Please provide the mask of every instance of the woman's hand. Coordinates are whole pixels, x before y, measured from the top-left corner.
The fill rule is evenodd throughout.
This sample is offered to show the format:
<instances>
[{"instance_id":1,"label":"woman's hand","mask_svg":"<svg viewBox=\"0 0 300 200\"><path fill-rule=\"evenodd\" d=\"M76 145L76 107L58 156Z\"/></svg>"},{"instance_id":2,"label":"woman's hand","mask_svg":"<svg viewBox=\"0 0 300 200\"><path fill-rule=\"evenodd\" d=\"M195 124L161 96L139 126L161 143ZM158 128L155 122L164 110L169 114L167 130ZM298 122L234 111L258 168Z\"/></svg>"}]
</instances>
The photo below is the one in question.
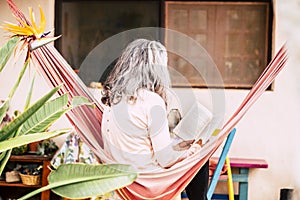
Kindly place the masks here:
<instances>
[{"instance_id":1,"label":"woman's hand","mask_svg":"<svg viewBox=\"0 0 300 200\"><path fill-rule=\"evenodd\" d=\"M181 151L189 149L192 144L193 144L195 140L186 140L188 141L184 141L179 143L172 148L177 151Z\"/></svg>"},{"instance_id":2,"label":"woman's hand","mask_svg":"<svg viewBox=\"0 0 300 200\"><path fill-rule=\"evenodd\" d=\"M218 163L219 162L213 159L210 159L209 162L209 175L211 176L213 175ZM225 163L220 173L221 175L227 172L228 168L228 167Z\"/></svg>"}]
</instances>

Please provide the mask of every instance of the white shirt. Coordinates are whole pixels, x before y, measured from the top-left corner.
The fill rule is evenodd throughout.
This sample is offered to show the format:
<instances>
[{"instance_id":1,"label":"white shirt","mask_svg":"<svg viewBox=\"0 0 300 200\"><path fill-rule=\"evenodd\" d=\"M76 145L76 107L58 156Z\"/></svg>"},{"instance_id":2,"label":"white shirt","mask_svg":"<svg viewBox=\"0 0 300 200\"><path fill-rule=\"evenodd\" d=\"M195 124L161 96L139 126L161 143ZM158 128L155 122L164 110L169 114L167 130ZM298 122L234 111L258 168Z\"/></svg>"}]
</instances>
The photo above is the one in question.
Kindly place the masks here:
<instances>
[{"instance_id":1,"label":"white shirt","mask_svg":"<svg viewBox=\"0 0 300 200\"><path fill-rule=\"evenodd\" d=\"M178 151L174 150L175 141L171 138L169 131L165 103L159 95L153 92L146 90L140 90L136 102L131 104L129 103L123 98L121 102L111 107L106 106L104 109L102 123L102 134L104 141L104 150L116 163L123 164L128 164L134 167L139 172L147 172L160 170L171 166L191 153L191 150Z\"/></svg>"}]
</instances>

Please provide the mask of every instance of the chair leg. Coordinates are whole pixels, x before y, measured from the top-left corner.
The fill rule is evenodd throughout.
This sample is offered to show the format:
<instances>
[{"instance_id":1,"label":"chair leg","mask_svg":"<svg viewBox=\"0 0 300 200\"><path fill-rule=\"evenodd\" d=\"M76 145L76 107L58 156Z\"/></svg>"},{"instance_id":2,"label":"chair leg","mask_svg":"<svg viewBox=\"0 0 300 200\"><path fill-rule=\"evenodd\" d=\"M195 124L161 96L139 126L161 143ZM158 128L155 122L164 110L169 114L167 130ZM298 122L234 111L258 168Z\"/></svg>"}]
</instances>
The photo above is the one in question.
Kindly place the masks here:
<instances>
[{"instance_id":1,"label":"chair leg","mask_svg":"<svg viewBox=\"0 0 300 200\"><path fill-rule=\"evenodd\" d=\"M212 196L216 186L222 169L224 165L225 161L226 158L230 147L234 137L236 131L235 127L230 133L227 138L224 146L222 152L215 170L210 183L207 194L207 199L210 200L211 200Z\"/></svg>"},{"instance_id":2,"label":"chair leg","mask_svg":"<svg viewBox=\"0 0 300 200\"><path fill-rule=\"evenodd\" d=\"M228 169L227 170L228 178L227 182L228 184L228 188L229 200L234 200L234 193L233 184L232 175L230 163L229 157L227 155L226 160L226 164Z\"/></svg>"}]
</instances>

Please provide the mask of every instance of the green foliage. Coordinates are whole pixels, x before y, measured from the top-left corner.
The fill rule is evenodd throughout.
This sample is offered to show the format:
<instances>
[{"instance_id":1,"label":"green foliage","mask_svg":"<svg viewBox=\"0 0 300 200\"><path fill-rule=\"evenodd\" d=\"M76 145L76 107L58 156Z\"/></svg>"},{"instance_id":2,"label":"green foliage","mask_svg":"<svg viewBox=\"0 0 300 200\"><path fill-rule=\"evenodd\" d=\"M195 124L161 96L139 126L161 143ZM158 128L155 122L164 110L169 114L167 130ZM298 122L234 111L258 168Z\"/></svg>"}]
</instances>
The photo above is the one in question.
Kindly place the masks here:
<instances>
[{"instance_id":1,"label":"green foliage","mask_svg":"<svg viewBox=\"0 0 300 200\"><path fill-rule=\"evenodd\" d=\"M0 131L0 151L3 155L2 156L0 168L0 172L1 174L7 162L11 152L10 150L15 147L53 137L71 131L68 129L64 129L59 131L47 132L43 132L56 121L64 114L71 109L79 105L84 105L85 100L80 101L73 105L67 106L68 99L68 95L63 95L51 100L50 99L60 88L60 86L57 86L37 101L27 109L19 115L12 121L4 126ZM4 113L7 110L2 109ZM31 136L27 134L34 134ZM0 113L1 117L3 113Z\"/></svg>"},{"instance_id":2,"label":"green foliage","mask_svg":"<svg viewBox=\"0 0 300 200\"><path fill-rule=\"evenodd\" d=\"M9 40L8 41L0 50L0 72L1 72L9 59L14 50L20 39L21 38L14 36L16 37L13 37Z\"/></svg>"},{"instance_id":3,"label":"green foliage","mask_svg":"<svg viewBox=\"0 0 300 200\"><path fill-rule=\"evenodd\" d=\"M49 131L45 132L37 133L26 135L17 136L0 142L0 152L3 152L9 150L13 148L27 144L54 137L62 134L67 133L71 131L71 129L61 129L59 130Z\"/></svg>"},{"instance_id":4,"label":"green foliage","mask_svg":"<svg viewBox=\"0 0 300 200\"><path fill-rule=\"evenodd\" d=\"M30 107L22 113L15 119L5 126L0 130L0 141L2 141L8 139L13 136L14 132L31 116L36 112L43 106L44 106L47 101L59 90L60 86L59 86L55 88L54 88Z\"/></svg>"},{"instance_id":5,"label":"green foliage","mask_svg":"<svg viewBox=\"0 0 300 200\"><path fill-rule=\"evenodd\" d=\"M87 98L80 96L74 96L72 99L72 103L73 107L75 107L83 105L87 105L93 108L94 108L95 104L94 106L94 103L91 103Z\"/></svg>"},{"instance_id":6,"label":"green foliage","mask_svg":"<svg viewBox=\"0 0 300 200\"><path fill-rule=\"evenodd\" d=\"M62 95L62 96L55 98L55 99L45 103L42 107L27 119L24 123L21 132L20 130L20 135L41 132L47 129L54 122L58 119L70 109L67 106L68 99L67 95Z\"/></svg>"},{"instance_id":7,"label":"green foliage","mask_svg":"<svg viewBox=\"0 0 300 200\"><path fill-rule=\"evenodd\" d=\"M0 127L0 175L9 159L13 148L28 144L34 142L54 137L72 131L69 129L64 129L47 131L50 126L63 115L67 112L76 107L85 105L94 106L85 97L73 97L70 102L67 95L63 95L56 98L54 96L61 86L57 86L31 105L30 104L33 88L34 81L33 80L26 100L24 110L11 121ZM128 165L96 165L76 164L60 165L57 170L51 172L49 176L49 185L39 189L21 198L26 199L42 191L50 189L61 196L69 198L86 198L101 195L116 189L123 187L132 183L136 179L137 174L129 169ZM17 79L6 100L0 103L0 124L1 124L8 110L11 101L20 84L24 74L30 63L30 51L28 54ZM21 37L13 36L0 50L0 73L4 69L10 57L20 41Z\"/></svg>"},{"instance_id":8,"label":"green foliage","mask_svg":"<svg viewBox=\"0 0 300 200\"><path fill-rule=\"evenodd\" d=\"M12 98L21 81L22 78L26 70L30 60L27 60L23 65L23 66L19 74L19 76L16 82L9 95L8 98Z\"/></svg>"},{"instance_id":9,"label":"green foliage","mask_svg":"<svg viewBox=\"0 0 300 200\"><path fill-rule=\"evenodd\" d=\"M51 100L61 86L57 86L30 106L31 96L32 96L34 80L32 82L25 104L25 110L15 117L15 119L7 123L3 124L2 122L7 112L10 105L10 102L18 88L26 70L30 63L30 59L26 59L14 85L5 101L0 103L0 124L2 123L0 130L0 174L1 174L11 154L12 148L27 144L33 142L38 141L56 136L60 134L70 131L65 129L50 132L44 131L47 129L57 120L69 110L79 105L85 105L88 100L86 99L76 100L74 105L67 106L68 100L67 94ZM14 36L0 49L0 72L1 72L18 44L20 37ZM34 134L32 135L26 135L28 134Z\"/></svg>"},{"instance_id":10,"label":"green foliage","mask_svg":"<svg viewBox=\"0 0 300 200\"><path fill-rule=\"evenodd\" d=\"M28 144L27 144L13 148L11 154L14 155L22 155L26 153L27 153L28 149L29 149Z\"/></svg>"},{"instance_id":11,"label":"green foliage","mask_svg":"<svg viewBox=\"0 0 300 200\"><path fill-rule=\"evenodd\" d=\"M29 198L43 191L50 189L57 194L61 196L66 198L77 199L93 197L97 196L102 195L115 189L123 187L130 184L137 178L137 174L131 170L128 165L115 164L109 165L99 165L77 164L66 164L58 167L58 169L51 172L48 178L49 185L34 191L20 198L19 200L24 200Z\"/></svg>"},{"instance_id":12,"label":"green foliage","mask_svg":"<svg viewBox=\"0 0 300 200\"><path fill-rule=\"evenodd\" d=\"M55 142L51 139L48 139L44 140L38 144L37 150L37 154L40 155L48 155L52 156L58 149L58 147Z\"/></svg>"},{"instance_id":13,"label":"green foliage","mask_svg":"<svg viewBox=\"0 0 300 200\"><path fill-rule=\"evenodd\" d=\"M6 113L9 107L9 102L10 104L9 99L5 100L2 104L0 101L1 104L0 105L0 125L2 123L3 119L6 115Z\"/></svg>"}]
</instances>

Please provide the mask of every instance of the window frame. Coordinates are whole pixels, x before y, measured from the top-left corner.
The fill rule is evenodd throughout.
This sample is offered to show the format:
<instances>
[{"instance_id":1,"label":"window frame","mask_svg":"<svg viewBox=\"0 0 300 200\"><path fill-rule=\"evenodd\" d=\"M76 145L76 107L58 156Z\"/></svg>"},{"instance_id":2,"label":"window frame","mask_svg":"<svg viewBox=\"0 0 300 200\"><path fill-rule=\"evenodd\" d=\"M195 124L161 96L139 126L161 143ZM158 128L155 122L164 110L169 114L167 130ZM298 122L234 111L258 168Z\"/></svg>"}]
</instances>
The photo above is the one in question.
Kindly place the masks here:
<instances>
[{"instance_id":1,"label":"window frame","mask_svg":"<svg viewBox=\"0 0 300 200\"><path fill-rule=\"evenodd\" d=\"M265 54L266 63L269 63L271 59L273 54L274 32L274 21L273 0L238 0L236 1L230 1L230 3L243 3L247 4L256 3L267 3L268 8L269 12L268 16L268 22L267 26L269 27L266 33L266 56ZM182 3L189 3L187 2L194 3L199 3L204 2L214 4L225 4L229 1L211 0L202 1L180 0L174 0L170 1L166 0L158 0L160 4L158 14L159 12L159 17L158 21L161 27L166 28L166 16L167 18L166 10L167 4L171 2ZM65 2L82 2L83 0L56 0L55 3L55 35L59 35L61 34L62 4ZM225 89L249 89L252 87L246 87L236 86L226 86ZM58 39L55 43L55 47L59 50L62 48L61 43ZM206 88L207 86L196 85L192 85L193 88ZM271 84L267 90L273 90L273 84ZM87 3L96 0L84 0ZM151 0L143 0L146 1L153 1ZM186 86L191 88L191 85ZM111 0L117 2L117 0ZM127 0L120 0L125 1ZM101 2L101 0L98 1Z\"/></svg>"},{"instance_id":2,"label":"window frame","mask_svg":"<svg viewBox=\"0 0 300 200\"><path fill-rule=\"evenodd\" d=\"M165 12L165 27L168 28L168 17L169 15L168 10L168 6L173 6L178 4L180 10L180 5L189 12L188 10L193 10L194 8L189 9L188 6L192 4L193 5L199 5L204 7L207 6L220 6L224 5L229 6L240 6L238 5L249 6L255 5L262 6L266 6L266 22L265 43L265 47L264 56L261 57L266 65L261 67L260 69L264 69L271 59L272 58L273 36L274 24L273 19L273 8L272 1L232 1L228 2L222 1L192 1L176 0L174 1L166 1ZM230 89L251 89L254 83L253 84L249 83L243 84L236 81L232 80L230 84L226 83L223 88ZM223 56L217 56L218 54L215 50L216 45L212 45L212 47L209 47L214 54L219 58ZM192 83L191 86L196 88L200 88L207 87L206 85L196 84ZM220 66L220 70L225 70L225 66L217 65ZM215 20L217 20L219 13L215 13ZM272 83L268 90L273 90L273 85ZM210 88L214 87L217 88L223 86L217 86L211 85ZM177 87L185 87L179 84ZM219 34L216 30L215 34L217 35ZM221 36L216 36L217 39ZM211 29L209 26L207 30ZM187 29L191 29L188 26ZM225 52L225 46L224 48L224 54ZM245 55L247 54L243 54L243 56ZM192 32L189 33L193 34Z\"/></svg>"}]
</instances>

